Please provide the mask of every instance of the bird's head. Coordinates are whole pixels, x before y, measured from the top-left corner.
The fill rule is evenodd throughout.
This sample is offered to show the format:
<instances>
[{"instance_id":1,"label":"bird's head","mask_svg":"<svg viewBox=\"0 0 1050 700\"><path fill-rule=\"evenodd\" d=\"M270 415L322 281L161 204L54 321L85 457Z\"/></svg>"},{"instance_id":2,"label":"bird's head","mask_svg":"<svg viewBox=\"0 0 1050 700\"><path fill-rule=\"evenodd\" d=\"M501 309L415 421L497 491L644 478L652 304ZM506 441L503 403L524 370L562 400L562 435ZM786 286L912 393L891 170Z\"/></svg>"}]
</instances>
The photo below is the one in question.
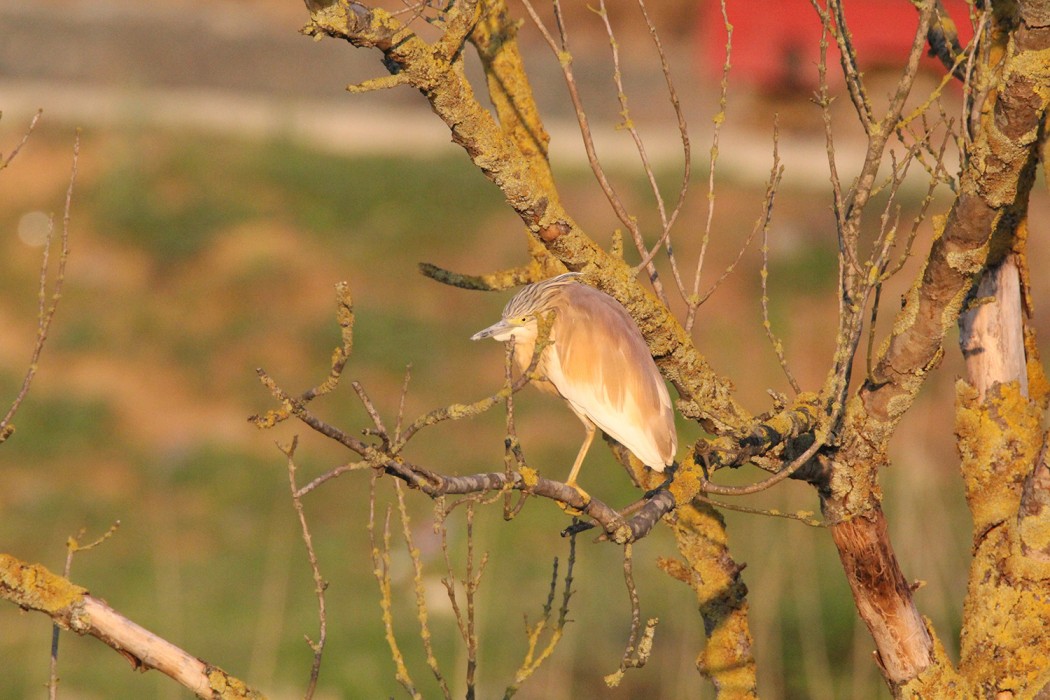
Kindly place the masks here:
<instances>
[{"instance_id":1,"label":"bird's head","mask_svg":"<svg viewBox=\"0 0 1050 700\"><path fill-rule=\"evenodd\" d=\"M510 340L511 338L520 339L530 336L534 339L537 333L537 322L535 314L521 314L510 316L505 316L498 322L472 335L471 340L479 340L491 337L496 340L502 342Z\"/></svg>"},{"instance_id":2,"label":"bird's head","mask_svg":"<svg viewBox=\"0 0 1050 700\"><path fill-rule=\"evenodd\" d=\"M567 273L524 287L508 303L503 311L501 320L473 335L471 340L478 340L490 337L501 342L512 339L535 341L538 333L538 325L537 316L551 309L563 287L579 277L579 273Z\"/></svg>"}]
</instances>

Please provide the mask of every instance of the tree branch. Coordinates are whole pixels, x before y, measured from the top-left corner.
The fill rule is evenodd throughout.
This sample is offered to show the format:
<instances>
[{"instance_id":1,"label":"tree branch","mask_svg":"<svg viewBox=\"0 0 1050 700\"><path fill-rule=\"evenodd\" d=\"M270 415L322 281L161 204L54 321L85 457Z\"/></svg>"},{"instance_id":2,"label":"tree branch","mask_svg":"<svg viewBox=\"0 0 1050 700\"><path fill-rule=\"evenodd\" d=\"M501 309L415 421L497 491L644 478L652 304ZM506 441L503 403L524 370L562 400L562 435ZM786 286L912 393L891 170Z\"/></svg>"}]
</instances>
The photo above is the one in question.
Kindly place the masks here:
<instances>
[{"instance_id":1,"label":"tree branch","mask_svg":"<svg viewBox=\"0 0 1050 700\"><path fill-rule=\"evenodd\" d=\"M136 670L156 669L205 700L265 699L263 695L224 671L193 656L128 619L82 588L38 565L26 563L6 554L0 554L0 596L25 610L34 610L48 615L56 624L77 634L94 636L127 658Z\"/></svg>"}]
</instances>

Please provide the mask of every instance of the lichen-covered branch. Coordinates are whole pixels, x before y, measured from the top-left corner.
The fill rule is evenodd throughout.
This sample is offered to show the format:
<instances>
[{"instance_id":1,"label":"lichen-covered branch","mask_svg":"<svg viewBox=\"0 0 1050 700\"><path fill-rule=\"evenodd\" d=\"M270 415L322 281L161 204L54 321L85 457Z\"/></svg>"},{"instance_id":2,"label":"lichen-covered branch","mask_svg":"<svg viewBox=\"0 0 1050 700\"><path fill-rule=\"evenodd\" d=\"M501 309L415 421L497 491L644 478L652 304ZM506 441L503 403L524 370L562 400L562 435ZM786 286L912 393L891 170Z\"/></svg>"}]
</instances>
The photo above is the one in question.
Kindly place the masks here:
<instances>
[{"instance_id":1,"label":"lichen-covered branch","mask_svg":"<svg viewBox=\"0 0 1050 700\"><path fill-rule=\"evenodd\" d=\"M542 126L533 116L531 90L524 75L509 77L519 64L514 36L499 19L507 11L499 0L479 4L480 14L467 38L475 37L490 72L490 83L508 94L496 97L499 119L513 119L513 123L501 124L480 103L466 77L460 54L439 52L388 12L343 0L314 11L303 33L340 38L356 46L380 49L385 67L422 93L438 117L449 127L453 141L462 147L474 163L500 190L531 233L562 265L574 270L587 269L602 289L622 302L638 323L659 365L681 394L679 409L689 418L702 421L708 429L721 433L748 430L750 414L731 397L730 384L716 375L674 316L634 279L633 270L620 258L610 255L584 233L566 211L545 169L535 164L541 156ZM450 24L470 15L474 3L454 4Z\"/></svg>"},{"instance_id":2,"label":"lichen-covered branch","mask_svg":"<svg viewBox=\"0 0 1050 700\"><path fill-rule=\"evenodd\" d=\"M916 609L888 540L876 474L888 462L887 447L895 428L942 355L945 336L955 324L965 300L990 258L993 262L1010 249L1025 211L1043 140L1043 122L1050 94L1050 65L1045 57L1050 46L1050 29L1024 24L1026 4L1022 2L999 65L983 66L975 82L990 87L977 132L967 149L957 197L948 215L937 222L937 234L923 268L905 298L890 335L878 353L871 375L847 406L837 450L828 456L829 476L823 505L860 611L876 642L884 676L896 688L923 675L932 665L940 673L950 673L936 653L936 644Z\"/></svg>"},{"instance_id":3,"label":"lichen-covered branch","mask_svg":"<svg viewBox=\"0 0 1050 700\"><path fill-rule=\"evenodd\" d=\"M965 606L959 672L979 694L1040 696L1050 682L1046 665L1050 644L1040 631L1047 617L1045 600L1050 593L1050 514L1043 504L1050 502L1050 474L1046 467L1046 437L1042 423L1050 398L1050 392L1034 349L1034 330L1028 327L1021 266L1026 262L1026 236L1021 232L1013 246L1015 252L997 264L988 267L974 293L973 303L960 319L960 345L967 360L967 381L957 382L956 430L967 500L973 519L973 557ZM1011 658L1008 668L993 660Z\"/></svg>"},{"instance_id":4,"label":"lichen-covered branch","mask_svg":"<svg viewBox=\"0 0 1050 700\"><path fill-rule=\"evenodd\" d=\"M205 700L228 700L241 699L262 700L264 696L224 671L195 657L126 618L81 587L39 565L27 563L7 554L0 554L0 596L25 610L43 612L59 625L78 634L94 636L129 660L135 669L142 671L153 669L160 671Z\"/></svg>"},{"instance_id":5,"label":"lichen-covered branch","mask_svg":"<svg viewBox=\"0 0 1050 700\"><path fill-rule=\"evenodd\" d=\"M678 507L672 519L672 527L682 560L664 559L658 563L665 572L693 588L707 637L707 643L696 659L697 669L715 685L719 698L757 698L757 673L748 618L747 588L741 577L742 567L735 562L729 552L722 516L711 506L704 504L690 504Z\"/></svg>"}]
</instances>

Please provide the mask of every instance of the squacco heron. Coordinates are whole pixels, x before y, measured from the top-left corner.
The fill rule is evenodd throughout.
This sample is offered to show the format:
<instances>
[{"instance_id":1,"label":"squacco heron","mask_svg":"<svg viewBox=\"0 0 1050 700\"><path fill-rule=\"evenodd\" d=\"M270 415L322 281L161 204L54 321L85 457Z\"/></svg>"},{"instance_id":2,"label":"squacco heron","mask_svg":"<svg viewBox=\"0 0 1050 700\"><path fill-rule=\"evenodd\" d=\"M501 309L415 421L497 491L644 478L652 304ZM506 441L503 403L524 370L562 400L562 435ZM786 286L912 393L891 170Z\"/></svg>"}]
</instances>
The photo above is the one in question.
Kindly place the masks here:
<instances>
[{"instance_id":1,"label":"squacco heron","mask_svg":"<svg viewBox=\"0 0 1050 700\"><path fill-rule=\"evenodd\" d=\"M512 298L503 310L501 320L472 336L472 341L490 337L500 341L514 340L514 361L520 372L526 370L531 363L538 336L538 315L554 311L550 334L550 344L544 349L536 367L539 378L531 382L541 390L562 397L584 425L585 437L566 483L574 488L581 465L599 428L624 446L648 467L658 472L673 464L677 443L672 407L666 386L636 324L620 303L608 295L576 281L577 273L566 273L525 287Z\"/></svg>"}]
</instances>

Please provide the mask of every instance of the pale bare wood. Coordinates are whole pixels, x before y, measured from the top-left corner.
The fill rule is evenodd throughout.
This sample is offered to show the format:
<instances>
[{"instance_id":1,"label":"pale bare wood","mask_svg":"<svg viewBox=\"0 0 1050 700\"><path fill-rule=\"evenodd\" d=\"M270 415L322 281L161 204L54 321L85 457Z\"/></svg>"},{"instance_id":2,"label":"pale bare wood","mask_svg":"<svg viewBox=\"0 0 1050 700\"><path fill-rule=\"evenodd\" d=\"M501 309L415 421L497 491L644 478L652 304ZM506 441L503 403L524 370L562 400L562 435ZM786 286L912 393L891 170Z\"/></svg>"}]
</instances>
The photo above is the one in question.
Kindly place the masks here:
<instances>
[{"instance_id":1,"label":"pale bare wood","mask_svg":"<svg viewBox=\"0 0 1050 700\"><path fill-rule=\"evenodd\" d=\"M94 636L123 655L139 670L155 669L170 677L200 697L209 700L246 699L263 700L265 696L218 668L199 659L120 614L101 600L89 594L87 590L37 564L26 563L12 556L0 553L0 596L26 610L34 610L48 614L57 625L80 634Z\"/></svg>"},{"instance_id":2,"label":"pale bare wood","mask_svg":"<svg viewBox=\"0 0 1050 700\"><path fill-rule=\"evenodd\" d=\"M1014 256L1007 256L1000 265L988 268L979 283L972 306L960 316L960 344L966 363L970 383L978 390L980 399L984 399L987 391L997 384L1019 381L1022 395L1028 396L1028 380L1024 342L1024 326L1019 273Z\"/></svg>"},{"instance_id":3,"label":"pale bare wood","mask_svg":"<svg viewBox=\"0 0 1050 700\"><path fill-rule=\"evenodd\" d=\"M835 524L830 528L860 616L868 628L877 645L876 659L885 678L892 683L900 683L915 677L932 663L933 642L922 618L914 604L911 589L893 552L882 508L876 507L870 512Z\"/></svg>"},{"instance_id":4,"label":"pale bare wood","mask_svg":"<svg viewBox=\"0 0 1050 700\"><path fill-rule=\"evenodd\" d=\"M68 622L69 629L82 634L89 634L98 638L114 649L134 657L133 665L156 669L169 676L201 697L211 697L206 664L181 649L121 615L101 600L86 594L82 600L79 613L72 609Z\"/></svg>"}]
</instances>

